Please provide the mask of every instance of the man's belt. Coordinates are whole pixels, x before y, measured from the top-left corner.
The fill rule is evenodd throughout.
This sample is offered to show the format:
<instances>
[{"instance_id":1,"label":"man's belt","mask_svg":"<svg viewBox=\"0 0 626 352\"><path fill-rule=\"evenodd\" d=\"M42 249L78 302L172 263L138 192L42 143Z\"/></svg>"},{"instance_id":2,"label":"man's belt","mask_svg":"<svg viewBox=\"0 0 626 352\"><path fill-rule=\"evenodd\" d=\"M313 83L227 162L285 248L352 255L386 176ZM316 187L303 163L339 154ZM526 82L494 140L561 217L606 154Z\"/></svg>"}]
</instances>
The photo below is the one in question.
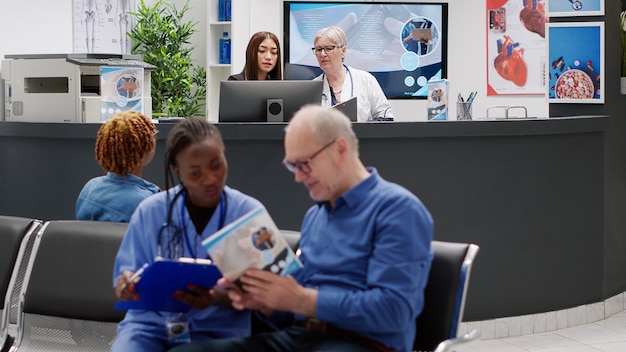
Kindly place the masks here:
<instances>
[{"instance_id":1,"label":"man's belt","mask_svg":"<svg viewBox=\"0 0 626 352\"><path fill-rule=\"evenodd\" d=\"M296 321L295 325L321 334L325 334L333 337L352 340L359 341L374 347L382 352L397 352L392 348L390 348L373 339L360 335L348 330L341 329L331 324L314 319Z\"/></svg>"}]
</instances>

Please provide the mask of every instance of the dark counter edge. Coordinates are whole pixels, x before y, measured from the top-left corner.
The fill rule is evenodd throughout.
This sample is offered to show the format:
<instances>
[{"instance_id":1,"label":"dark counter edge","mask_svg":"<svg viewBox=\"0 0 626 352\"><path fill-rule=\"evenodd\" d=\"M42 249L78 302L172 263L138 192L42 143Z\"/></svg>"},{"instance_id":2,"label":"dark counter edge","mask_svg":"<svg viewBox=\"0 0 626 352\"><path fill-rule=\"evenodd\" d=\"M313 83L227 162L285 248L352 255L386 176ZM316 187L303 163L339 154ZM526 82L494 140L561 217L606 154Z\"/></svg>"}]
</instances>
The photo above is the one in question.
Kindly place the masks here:
<instances>
[{"instance_id":1,"label":"dark counter edge","mask_svg":"<svg viewBox=\"0 0 626 352\"><path fill-rule=\"evenodd\" d=\"M597 115L599 116L582 116L539 119L498 120L446 121L388 122L366 123L354 123L354 130L360 138L386 138L473 137L547 135L594 132L607 130L609 116ZM56 138L79 139L95 134L101 123L56 123L0 121L0 136L40 138ZM217 123L224 138L231 140L256 140L283 139L285 123ZM159 138L164 138L174 124L158 124L158 128L163 132Z\"/></svg>"}]
</instances>

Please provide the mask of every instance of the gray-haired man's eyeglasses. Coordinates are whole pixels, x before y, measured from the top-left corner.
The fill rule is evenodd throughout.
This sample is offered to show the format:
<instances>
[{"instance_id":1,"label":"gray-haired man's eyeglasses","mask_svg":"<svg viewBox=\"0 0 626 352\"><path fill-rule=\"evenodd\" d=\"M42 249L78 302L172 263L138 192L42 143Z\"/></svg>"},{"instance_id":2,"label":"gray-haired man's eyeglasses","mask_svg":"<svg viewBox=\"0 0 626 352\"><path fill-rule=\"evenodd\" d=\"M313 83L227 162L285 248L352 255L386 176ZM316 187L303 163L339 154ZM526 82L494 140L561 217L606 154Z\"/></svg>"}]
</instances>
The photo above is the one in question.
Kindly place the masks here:
<instances>
[{"instance_id":1,"label":"gray-haired man's eyeglasses","mask_svg":"<svg viewBox=\"0 0 626 352\"><path fill-rule=\"evenodd\" d=\"M304 161L298 162L290 162L286 160L283 160L283 164L290 172L295 173L296 169L308 175L311 171L309 164L312 160L322 152L333 144L337 140L333 138L333 140L326 144L316 152Z\"/></svg>"}]
</instances>

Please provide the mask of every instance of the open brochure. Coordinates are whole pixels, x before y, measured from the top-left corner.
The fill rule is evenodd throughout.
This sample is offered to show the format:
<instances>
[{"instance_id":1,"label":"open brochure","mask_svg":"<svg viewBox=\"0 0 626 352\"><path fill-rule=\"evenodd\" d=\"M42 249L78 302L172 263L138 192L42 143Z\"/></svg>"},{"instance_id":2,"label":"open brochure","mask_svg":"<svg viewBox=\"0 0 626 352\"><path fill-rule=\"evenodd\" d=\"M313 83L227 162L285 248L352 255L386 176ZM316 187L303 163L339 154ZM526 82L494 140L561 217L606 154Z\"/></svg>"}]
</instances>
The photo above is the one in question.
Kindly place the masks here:
<instances>
[{"instance_id":1,"label":"open brochure","mask_svg":"<svg viewBox=\"0 0 626 352\"><path fill-rule=\"evenodd\" d=\"M218 268L207 259L181 258L177 259L161 259L149 265L144 265L145 270L140 269L137 273L139 278L135 285L135 291L141 298L137 301L129 301L119 300L114 308L118 310L135 309L177 312L184 313L190 310L190 306L173 297L174 293L178 290L187 290L187 285L191 284L208 289L212 288L221 276Z\"/></svg>"},{"instance_id":2,"label":"open brochure","mask_svg":"<svg viewBox=\"0 0 626 352\"><path fill-rule=\"evenodd\" d=\"M203 241L202 244L209 254L225 278L232 282L236 282L246 269L253 268L267 270L283 276L289 275L302 268L302 264L289 246L265 208L260 207L253 210L226 226Z\"/></svg>"}]
</instances>

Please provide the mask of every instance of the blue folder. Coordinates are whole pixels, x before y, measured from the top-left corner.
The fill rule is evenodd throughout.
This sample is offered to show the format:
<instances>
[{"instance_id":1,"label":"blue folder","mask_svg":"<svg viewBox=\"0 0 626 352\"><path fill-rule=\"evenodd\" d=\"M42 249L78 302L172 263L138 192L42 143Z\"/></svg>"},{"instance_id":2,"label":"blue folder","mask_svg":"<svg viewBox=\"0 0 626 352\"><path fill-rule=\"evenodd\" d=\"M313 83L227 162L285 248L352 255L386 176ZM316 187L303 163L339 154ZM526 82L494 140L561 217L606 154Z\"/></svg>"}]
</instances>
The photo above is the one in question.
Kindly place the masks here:
<instances>
[{"instance_id":1,"label":"blue folder","mask_svg":"<svg viewBox=\"0 0 626 352\"><path fill-rule=\"evenodd\" d=\"M186 290L188 285L190 284L209 289L213 287L222 275L216 266L212 264L208 264L206 260L202 261L204 262L187 260L185 261L164 259L153 263L145 269L139 280L135 285L135 290L140 298L138 301L118 301L113 309L120 310L135 309L159 311L179 312L184 313L190 310L190 306L172 297L177 290Z\"/></svg>"}]
</instances>

